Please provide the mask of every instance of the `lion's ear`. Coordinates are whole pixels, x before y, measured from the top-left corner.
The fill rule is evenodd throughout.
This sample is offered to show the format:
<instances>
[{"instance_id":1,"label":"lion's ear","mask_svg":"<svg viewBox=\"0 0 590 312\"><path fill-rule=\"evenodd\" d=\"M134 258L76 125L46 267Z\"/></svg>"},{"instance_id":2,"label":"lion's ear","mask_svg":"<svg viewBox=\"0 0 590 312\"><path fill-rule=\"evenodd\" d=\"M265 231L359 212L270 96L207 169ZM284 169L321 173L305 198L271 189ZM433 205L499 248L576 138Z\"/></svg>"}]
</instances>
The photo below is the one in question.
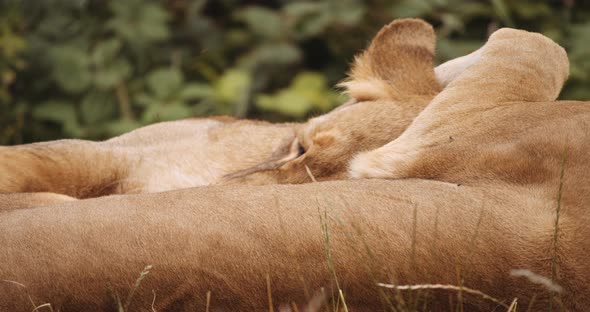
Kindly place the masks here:
<instances>
[{"instance_id":1,"label":"lion's ear","mask_svg":"<svg viewBox=\"0 0 590 312\"><path fill-rule=\"evenodd\" d=\"M339 85L345 87L350 96L360 101L382 99L399 99L404 96L411 95L435 95L440 91L440 87L435 77L433 69L433 60L435 45L435 36L432 26L420 19L403 19L397 20L382 28L374 38L366 51L356 57L347 80Z\"/></svg>"}]
</instances>

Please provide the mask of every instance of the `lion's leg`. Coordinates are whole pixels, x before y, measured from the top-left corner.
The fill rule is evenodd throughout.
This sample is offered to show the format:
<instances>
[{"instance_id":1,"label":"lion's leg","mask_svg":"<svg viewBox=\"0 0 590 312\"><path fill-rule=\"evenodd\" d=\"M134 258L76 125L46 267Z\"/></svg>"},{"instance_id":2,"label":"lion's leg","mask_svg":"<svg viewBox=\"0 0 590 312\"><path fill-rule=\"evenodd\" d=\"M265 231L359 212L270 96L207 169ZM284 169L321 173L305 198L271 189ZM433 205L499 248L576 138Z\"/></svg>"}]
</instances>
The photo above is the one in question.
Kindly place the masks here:
<instances>
[{"instance_id":1,"label":"lion's leg","mask_svg":"<svg viewBox=\"0 0 590 312\"><path fill-rule=\"evenodd\" d=\"M37 207L57 204L69 201L73 201L77 199L66 195L44 192L37 193L0 193L0 212L16 209L20 209Z\"/></svg>"},{"instance_id":2,"label":"lion's leg","mask_svg":"<svg viewBox=\"0 0 590 312\"><path fill-rule=\"evenodd\" d=\"M328 268L327 247L331 253L334 268L349 307L366 307L378 312L389 299L396 305L396 292L377 288L376 282L404 284L448 284L476 289L508 303L515 298L525 307L532 296L537 295L538 308L546 306L547 290L522 278L510 277L511 269L527 269L544 276L550 275L552 234L554 221L553 202L541 199L529 189L476 188L423 180L349 181L293 185L210 187L136 196L115 196L74 202L48 207L10 211L0 217L0 300L1 311L31 311L29 297L39 304L50 302L55 310L104 310L115 306L114 293L125 298L145 265L153 266L136 291L129 310L149 309L155 294L155 309L162 311L187 304L204 311L207 291L211 291L211 308L232 311L268 309L267 274L275 304L296 302L301 308L322 286L330 296L333 275ZM588 271L571 269L571 264L590 257L587 237L568 224L564 215L564 232L560 237L560 275L567 276L563 281L565 301L588 305ZM456 308L449 304L449 295L457 302L461 290L428 290L429 305L446 311ZM497 305L463 291L463 302L489 312ZM418 294L402 291L404 295L415 299Z\"/></svg>"},{"instance_id":3,"label":"lion's leg","mask_svg":"<svg viewBox=\"0 0 590 312\"><path fill-rule=\"evenodd\" d=\"M350 176L357 178L369 177L392 178L401 178L413 175L409 168L416 167L422 153L427 153L430 147L439 147L453 142L455 138L470 136L481 135L475 144L481 143L489 135L488 131L495 126L496 120L482 120L479 114L501 106L511 105L515 102L551 101L556 98L568 74L568 65L567 56L562 48L549 39L539 34L510 29L501 29L492 35L481 51L481 57L463 73L449 84L413 122L403 134L395 140L380 148L357 156L350 164Z\"/></svg>"},{"instance_id":4,"label":"lion's leg","mask_svg":"<svg viewBox=\"0 0 590 312\"><path fill-rule=\"evenodd\" d=\"M480 60L482 52L482 48L481 48L471 53L451 60L450 60L438 66L434 69L437 80L441 85L443 87L445 87L458 77L465 71Z\"/></svg>"}]
</instances>

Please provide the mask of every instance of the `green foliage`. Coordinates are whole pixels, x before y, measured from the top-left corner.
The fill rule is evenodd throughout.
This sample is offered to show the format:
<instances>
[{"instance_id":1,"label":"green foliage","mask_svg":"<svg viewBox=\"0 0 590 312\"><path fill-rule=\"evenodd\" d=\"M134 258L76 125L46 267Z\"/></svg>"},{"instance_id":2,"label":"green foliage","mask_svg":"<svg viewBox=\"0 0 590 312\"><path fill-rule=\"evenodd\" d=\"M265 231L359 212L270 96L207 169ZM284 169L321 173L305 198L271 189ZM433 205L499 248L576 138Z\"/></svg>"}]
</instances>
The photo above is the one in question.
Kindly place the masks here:
<instances>
[{"instance_id":1,"label":"green foliage","mask_svg":"<svg viewBox=\"0 0 590 312\"><path fill-rule=\"evenodd\" d=\"M263 110L276 111L286 115L301 118L305 116L310 111L316 110L321 111L328 111L339 103L338 95L328 87L325 77L321 74L316 72L300 72L293 80L290 86L287 88L279 90L276 94L270 95L263 94L257 97L257 107Z\"/></svg>"},{"instance_id":2,"label":"green foliage","mask_svg":"<svg viewBox=\"0 0 590 312\"><path fill-rule=\"evenodd\" d=\"M5 0L0 3L0 145L68 137L103 139L152 122L215 114L224 114L274 120L301 120L311 115L327 111L346 100L332 86L342 79L354 54L361 50L380 27L398 17L422 17L435 25L438 35L437 55L440 62L468 53L481 45L490 32L500 27L515 27L544 33L567 48L571 63L571 77L561 97L567 99L590 99L590 21L590 6L579 1L435 0L323 0L242 1L228 0L127 0L123 1L81 0Z\"/></svg>"}]
</instances>

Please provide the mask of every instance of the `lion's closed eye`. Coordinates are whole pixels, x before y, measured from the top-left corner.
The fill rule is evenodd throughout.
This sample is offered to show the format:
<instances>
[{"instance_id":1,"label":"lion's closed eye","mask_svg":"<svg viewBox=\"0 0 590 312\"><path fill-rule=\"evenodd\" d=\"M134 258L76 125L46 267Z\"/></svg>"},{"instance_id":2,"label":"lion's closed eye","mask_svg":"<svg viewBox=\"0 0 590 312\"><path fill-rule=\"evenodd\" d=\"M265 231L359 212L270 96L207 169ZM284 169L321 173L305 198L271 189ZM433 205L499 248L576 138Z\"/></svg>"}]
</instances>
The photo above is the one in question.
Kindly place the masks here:
<instances>
[{"instance_id":1,"label":"lion's closed eye","mask_svg":"<svg viewBox=\"0 0 590 312\"><path fill-rule=\"evenodd\" d=\"M298 152L297 157L299 157L303 155L303 153L304 155L306 151L304 147L299 143L298 144Z\"/></svg>"},{"instance_id":2,"label":"lion's closed eye","mask_svg":"<svg viewBox=\"0 0 590 312\"><path fill-rule=\"evenodd\" d=\"M288 161L296 159L304 155L307 151L308 150L302 143L298 138L295 138L292 143L290 149L289 156L287 156Z\"/></svg>"}]
</instances>

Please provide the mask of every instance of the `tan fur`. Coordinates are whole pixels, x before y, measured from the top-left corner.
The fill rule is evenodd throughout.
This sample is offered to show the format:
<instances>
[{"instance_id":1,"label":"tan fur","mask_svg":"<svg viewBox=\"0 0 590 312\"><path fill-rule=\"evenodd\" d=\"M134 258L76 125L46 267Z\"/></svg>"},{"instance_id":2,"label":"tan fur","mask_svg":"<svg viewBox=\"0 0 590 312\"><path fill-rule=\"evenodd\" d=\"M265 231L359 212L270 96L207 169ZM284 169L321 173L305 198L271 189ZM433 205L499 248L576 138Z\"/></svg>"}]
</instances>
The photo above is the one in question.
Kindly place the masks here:
<instances>
[{"instance_id":1,"label":"tan fur","mask_svg":"<svg viewBox=\"0 0 590 312\"><path fill-rule=\"evenodd\" d=\"M268 161L252 168L229 175L226 183L266 184L271 183L303 183L312 181L306 167L318 181L341 179L346 177L348 163L355 154L379 147L398 137L441 89L436 79L433 67L433 55L435 36L432 27L423 21L412 19L404 19L392 23L384 27L375 37L367 50L356 58L351 71L349 79L342 84L357 103L310 120L297 128L295 138L291 141L286 141ZM448 76L457 73L450 68L459 66L460 61L452 66L447 66ZM298 154L299 145L306 151L302 156Z\"/></svg>"},{"instance_id":2,"label":"tan fur","mask_svg":"<svg viewBox=\"0 0 590 312\"><path fill-rule=\"evenodd\" d=\"M434 54L435 38L432 26L419 19L403 19L391 23L380 30L367 50L356 57L349 79L341 84L351 96L359 101L386 99L401 101L405 100L407 96L424 95L434 95L439 92L438 83L432 73L432 59Z\"/></svg>"},{"instance_id":3,"label":"tan fur","mask_svg":"<svg viewBox=\"0 0 590 312\"><path fill-rule=\"evenodd\" d=\"M94 142L78 140L64 140L9 147L0 147L0 192L54 192L80 198L86 198L112 194L153 192L212 184L226 174L249 167L262 161L286 139L290 139L294 135L293 124L272 124L254 121L211 118L185 120L161 123L139 129L104 142Z\"/></svg>"},{"instance_id":4,"label":"tan fur","mask_svg":"<svg viewBox=\"0 0 590 312\"><path fill-rule=\"evenodd\" d=\"M222 118L214 118L162 123L143 128L105 142L67 140L12 147L0 147L0 170L7 173L0 177L0 192L55 192L79 198L86 198L115 194L152 192L205 185L222 182L241 183L299 183L311 181L305 166L320 180L340 179L346 176L348 162L356 153L376 148L396 138L440 90L432 66L435 36L431 26L420 20L408 19L394 22L382 29L365 52L356 59L351 72L351 78L343 84L357 101L372 99L359 104L346 105L326 115L315 118L302 125L275 125ZM438 74L446 80L457 72L453 67L462 68L462 61L457 61ZM299 142L307 149L305 156L295 160ZM370 93L375 87L386 91L383 95ZM297 138L293 137L295 128L299 129ZM264 170L263 174L251 175Z\"/></svg>"},{"instance_id":5,"label":"tan fur","mask_svg":"<svg viewBox=\"0 0 590 312\"><path fill-rule=\"evenodd\" d=\"M211 291L211 311L267 310L266 275L270 278L273 303L305 305L321 287L332 293L320 216L326 213L331 254L338 280L351 311L388 310L387 301L393 301L398 309L415 301L433 311L459 310L456 302L463 302L466 311L486 311L504 309L478 296L437 290L418 294L397 292L379 290L374 283L418 284L431 283L462 285L485 292L507 304L517 297L519 307L526 309L533 298L531 311L548 310L548 290L525 279L509 276L512 269L526 269L549 278L555 260L556 282L565 289L552 306L554 310L584 311L590 304L590 232L588 211L590 108L586 102L553 102L567 75L567 57L557 45L540 35L512 30L502 30L494 34L476 59L466 58L470 62L416 118L390 114L390 125L406 119L411 126L387 129L385 123L370 124L374 117L344 113L369 106L382 115L379 103L387 103L403 112L400 102L389 99L360 102L313 121L297 130L297 139L280 145L270 161L235 179L264 179L268 182L306 182L301 169L317 170L319 178L340 177L305 158L343 143L375 142L365 138L343 135L355 124L377 134L400 131L401 135L387 145L356 157L349 170L354 177L385 176L398 179L326 182L301 185L274 185L266 186L224 185L162 193L104 197L44 207L0 212L0 263L7 264L0 267L0 310L15 311L33 310L30 300L37 304L51 302L54 308L65 310L116 310L112 292L125 299L140 271L150 263L154 268L142 282L131 303L130 310L151 310L152 299L157 311L205 310L206 292ZM563 185L556 254L553 235L561 181ZM291 172L295 178L281 177L275 170L284 170L299 160L304 166ZM303 157L295 157L299 142L308 149ZM336 159L339 171L348 156ZM335 115L346 127L330 122Z\"/></svg>"},{"instance_id":6,"label":"tan fur","mask_svg":"<svg viewBox=\"0 0 590 312\"><path fill-rule=\"evenodd\" d=\"M589 131L585 123L590 113L586 102L546 102L555 100L567 76L569 66L565 51L551 40L541 35L518 30L502 29L493 34L486 45L482 48L480 60L449 84L415 120L403 134L385 146L357 156L351 165L351 176L356 177L373 177L390 178L421 177L458 182L497 180L518 184L547 183L555 184L556 171L567 148L572 156L569 163L585 162L587 157L585 148Z\"/></svg>"},{"instance_id":7,"label":"tan fur","mask_svg":"<svg viewBox=\"0 0 590 312\"><path fill-rule=\"evenodd\" d=\"M61 204L57 206L10 211L0 214L0 296L0 311L31 311L33 307L28 296L38 305L48 302L61 311L115 311L115 293L125 301L140 272L148 265L154 266L135 292L129 311L151 311L152 299L156 311L205 311L207 291L211 291L210 311L268 311L266 278L269 274L275 307L294 302L301 309L323 287L330 297L332 288L320 218L326 210L331 252L335 269L350 311L374 311L389 310L381 297L384 293L392 302L399 301L394 291L379 292L375 282L404 284L441 283L475 288L507 303L518 297L519 307L526 307L535 295L532 311L547 310L549 291L523 278L511 277L510 270L523 268L544 276L551 276L552 238L556 201L534 187L475 187L423 180L365 180L292 185L246 186L220 186L151 194L112 196ZM572 219L569 213L561 218L557 281L565 290L559 297L569 311L583 311L590 303L590 276L587 262L590 252L587 225ZM437 290L418 293L401 292L408 305L419 296L422 308L426 296L428 311L454 311L458 301L457 292ZM505 310L475 295L462 293L466 311ZM563 310L556 303L553 310Z\"/></svg>"},{"instance_id":8,"label":"tan fur","mask_svg":"<svg viewBox=\"0 0 590 312\"><path fill-rule=\"evenodd\" d=\"M0 194L0 211L14 209L20 209L41 206L51 205L75 200L77 199L65 195L53 193L41 192L35 193L6 193Z\"/></svg>"},{"instance_id":9,"label":"tan fur","mask_svg":"<svg viewBox=\"0 0 590 312\"><path fill-rule=\"evenodd\" d=\"M500 185L517 188L523 186L535 191L534 197L550 202L557 197L558 189L563 188L560 203L560 251L566 253L557 262L558 279L564 282L576 276L583 285L588 285L590 266L583 263L588 255L582 237L590 237L588 218L590 164L590 102L554 101L568 75L569 64L564 50L549 39L540 35L517 30L503 29L493 34L481 50L479 59L463 73L449 84L413 122L403 134L385 146L357 156L351 164L350 175L357 178L426 178L466 185L494 187ZM573 287L571 292L578 292L582 284ZM585 299L589 297L587 291L581 291ZM575 310L583 309L581 304Z\"/></svg>"}]
</instances>

